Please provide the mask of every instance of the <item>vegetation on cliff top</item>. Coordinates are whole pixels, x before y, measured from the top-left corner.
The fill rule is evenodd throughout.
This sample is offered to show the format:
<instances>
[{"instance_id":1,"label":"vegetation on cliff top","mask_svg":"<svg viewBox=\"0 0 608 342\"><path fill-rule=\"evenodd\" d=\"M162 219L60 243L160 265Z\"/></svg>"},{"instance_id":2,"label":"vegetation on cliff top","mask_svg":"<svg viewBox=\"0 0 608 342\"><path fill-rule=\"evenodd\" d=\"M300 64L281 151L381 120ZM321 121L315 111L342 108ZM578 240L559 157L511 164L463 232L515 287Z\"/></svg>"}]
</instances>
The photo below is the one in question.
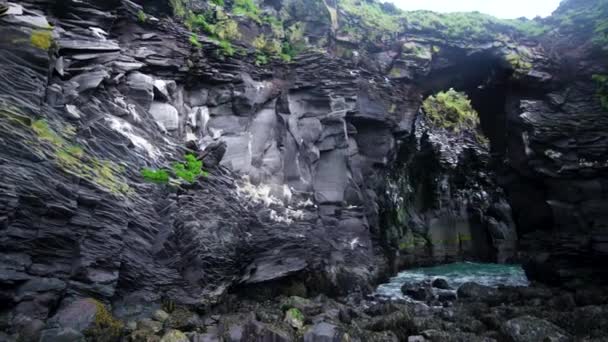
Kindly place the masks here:
<instances>
[{"instance_id":1,"label":"vegetation on cliff top","mask_svg":"<svg viewBox=\"0 0 608 342\"><path fill-rule=\"evenodd\" d=\"M369 34L365 35L359 31L361 37L383 38L387 35L403 32L432 32L441 36L446 39L473 40L494 39L502 32L511 32L515 34L530 36L537 36L546 32L549 28L539 21L523 19L505 20L477 12L463 13L438 13L424 10L416 11L401 11L391 4L361 0L340 0L338 5L340 9L355 20L346 21L342 19L341 30L351 32L363 29Z\"/></svg>"},{"instance_id":2,"label":"vegetation on cliff top","mask_svg":"<svg viewBox=\"0 0 608 342\"><path fill-rule=\"evenodd\" d=\"M550 24L559 28L559 30L568 33L579 33L584 37L590 39L592 43L599 47L608 48L608 0L596 0L594 1L576 1L564 2L547 21Z\"/></svg>"},{"instance_id":3,"label":"vegetation on cliff top","mask_svg":"<svg viewBox=\"0 0 608 342\"><path fill-rule=\"evenodd\" d=\"M447 91L442 91L434 95L429 96L423 103L423 109L431 123L436 126L441 127L457 132L468 129L475 129L479 123L479 117L476 111L474 110L468 97L465 93L458 92L451 88Z\"/></svg>"}]
</instances>

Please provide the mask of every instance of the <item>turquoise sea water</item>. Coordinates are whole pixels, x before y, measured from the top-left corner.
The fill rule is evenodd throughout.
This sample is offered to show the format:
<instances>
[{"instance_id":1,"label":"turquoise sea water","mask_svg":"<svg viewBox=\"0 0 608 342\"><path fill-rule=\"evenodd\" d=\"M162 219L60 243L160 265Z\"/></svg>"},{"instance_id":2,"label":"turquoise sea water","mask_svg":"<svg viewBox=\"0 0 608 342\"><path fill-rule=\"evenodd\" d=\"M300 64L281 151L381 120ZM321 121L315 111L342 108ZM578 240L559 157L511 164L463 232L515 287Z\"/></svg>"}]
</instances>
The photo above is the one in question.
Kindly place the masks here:
<instances>
[{"instance_id":1,"label":"turquoise sea water","mask_svg":"<svg viewBox=\"0 0 608 342\"><path fill-rule=\"evenodd\" d=\"M436 266L411 269L400 272L397 276L391 278L389 282L381 285L376 289L376 294L380 296L394 298L404 298L401 292L401 288L405 283L410 283L414 284L437 278L445 278L453 289L455 289L466 282L473 282L484 285L496 287L499 285L520 286L528 286L529 282L521 266L517 265L464 262Z\"/></svg>"}]
</instances>

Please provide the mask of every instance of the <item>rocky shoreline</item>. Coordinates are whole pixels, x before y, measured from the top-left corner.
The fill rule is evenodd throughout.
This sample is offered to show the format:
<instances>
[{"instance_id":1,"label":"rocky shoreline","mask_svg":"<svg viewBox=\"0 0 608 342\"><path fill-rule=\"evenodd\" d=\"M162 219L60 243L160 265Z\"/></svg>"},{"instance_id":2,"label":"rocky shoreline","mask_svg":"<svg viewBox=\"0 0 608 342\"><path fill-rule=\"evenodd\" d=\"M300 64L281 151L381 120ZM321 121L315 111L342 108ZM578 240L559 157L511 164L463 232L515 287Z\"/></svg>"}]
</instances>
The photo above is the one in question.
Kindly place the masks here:
<instances>
[{"instance_id":1,"label":"rocky shoreline","mask_svg":"<svg viewBox=\"0 0 608 342\"><path fill-rule=\"evenodd\" d=\"M60 308L47 324L52 328L43 330L40 321L16 320L21 329L20 341L82 341L86 340L102 341L163 342L217 342L221 341L264 342L283 342L294 341L317 342L369 341L446 342L485 341L525 342L536 341L574 341L599 342L608 339L608 290L603 287L554 288L532 283L531 287L503 287L493 288L467 282L458 289L458 296L444 296L445 292L426 284L426 298L416 297L419 301L388 300L354 293L346 297L331 298L321 295L309 298L281 295L271 298L263 298L257 293L230 294L219 304L204 312L199 312L167 302L156 308L144 308L126 305L114 311L124 314L122 318L113 317L93 299L80 299ZM0 340L12 341L11 337L3 333ZM434 286L448 285L434 282Z\"/></svg>"}]
</instances>

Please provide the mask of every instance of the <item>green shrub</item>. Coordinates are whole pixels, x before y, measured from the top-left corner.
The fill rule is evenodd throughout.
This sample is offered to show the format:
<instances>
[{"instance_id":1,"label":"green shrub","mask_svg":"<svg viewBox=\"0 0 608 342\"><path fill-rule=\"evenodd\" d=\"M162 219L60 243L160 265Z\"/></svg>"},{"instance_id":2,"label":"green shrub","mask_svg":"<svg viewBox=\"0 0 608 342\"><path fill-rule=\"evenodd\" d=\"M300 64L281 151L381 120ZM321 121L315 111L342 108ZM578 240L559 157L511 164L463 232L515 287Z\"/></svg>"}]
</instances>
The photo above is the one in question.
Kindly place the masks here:
<instances>
[{"instance_id":1,"label":"green shrub","mask_svg":"<svg viewBox=\"0 0 608 342\"><path fill-rule=\"evenodd\" d=\"M176 176L186 181L191 183L195 181L199 176L203 174L202 167L202 161L197 160L196 156L192 154L187 154L183 157L185 158L185 162L176 162L172 165L173 171Z\"/></svg>"},{"instance_id":2,"label":"green shrub","mask_svg":"<svg viewBox=\"0 0 608 342\"><path fill-rule=\"evenodd\" d=\"M155 183L164 184L168 183L169 179L169 174L166 170L162 169L157 170L148 168L145 168L140 171L141 175L146 181Z\"/></svg>"},{"instance_id":3,"label":"green shrub","mask_svg":"<svg viewBox=\"0 0 608 342\"><path fill-rule=\"evenodd\" d=\"M220 50L224 56L233 56L235 52L235 50L231 43L227 40L220 40L219 42Z\"/></svg>"},{"instance_id":4,"label":"green shrub","mask_svg":"<svg viewBox=\"0 0 608 342\"><path fill-rule=\"evenodd\" d=\"M215 12L210 11L200 14L196 14L191 11L188 14L185 20L185 25L193 31L200 30L216 40L218 45L219 45L221 54L225 56L230 56L234 55L235 51L230 41L238 39L241 37L238 27L238 23L230 18L220 9L216 9ZM190 41L194 46L201 47L200 43L198 43L198 39L194 40L191 35Z\"/></svg>"},{"instance_id":5,"label":"green shrub","mask_svg":"<svg viewBox=\"0 0 608 342\"><path fill-rule=\"evenodd\" d=\"M258 66L264 65L268 63L268 58L266 55L262 54L256 54L256 59L255 64Z\"/></svg>"},{"instance_id":6,"label":"green shrub","mask_svg":"<svg viewBox=\"0 0 608 342\"><path fill-rule=\"evenodd\" d=\"M219 19L215 26L215 36L221 40L233 40L240 39L241 35L239 31L238 24L236 21L230 19L224 18L226 19Z\"/></svg>"},{"instance_id":7,"label":"green shrub","mask_svg":"<svg viewBox=\"0 0 608 342\"><path fill-rule=\"evenodd\" d=\"M348 13L354 16L359 17L364 25L370 28L376 28L384 31L393 32L398 32L401 27L398 16L392 14L384 11L379 2L374 1L356 0L341 0L339 3L339 7Z\"/></svg>"},{"instance_id":8,"label":"green shrub","mask_svg":"<svg viewBox=\"0 0 608 342\"><path fill-rule=\"evenodd\" d=\"M195 155L191 154L186 154L184 157L184 162L174 162L172 165L171 171L175 177L183 180L189 183L193 183L201 176L206 176L208 175L206 171L202 170L203 163L197 159ZM169 179L169 171L165 169L156 169L144 168L139 172L145 180L150 182L162 184L168 183Z\"/></svg>"},{"instance_id":9,"label":"green shrub","mask_svg":"<svg viewBox=\"0 0 608 342\"><path fill-rule=\"evenodd\" d=\"M252 41L252 45L255 49L259 51L263 51L264 48L266 43L266 39L264 34L260 34Z\"/></svg>"},{"instance_id":10,"label":"green shrub","mask_svg":"<svg viewBox=\"0 0 608 342\"><path fill-rule=\"evenodd\" d=\"M252 0L234 0L234 4L232 9L232 13L236 15L243 15L248 17L252 19L257 22L261 22L261 19L259 17L260 10L259 9Z\"/></svg>"},{"instance_id":11,"label":"green shrub","mask_svg":"<svg viewBox=\"0 0 608 342\"><path fill-rule=\"evenodd\" d=\"M463 129L475 129L479 123L479 118L477 113L473 108L468 97L465 93L458 92L451 88L447 91L438 93L427 98L423 103L423 108L429 120L433 125L449 129L458 132Z\"/></svg>"},{"instance_id":12,"label":"green shrub","mask_svg":"<svg viewBox=\"0 0 608 342\"><path fill-rule=\"evenodd\" d=\"M602 48L608 45L608 16L608 0L597 0L595 1L581 1L568 3L564 2L552 16L547 19L551 24L558 27L562 31L566 33L571 33L576 32L577 36L584 35L585 38L590 39L595 46ZM569 4L576 4L574 6Z\"/></svg>"},{"instance_id":13,"label":"green shrub","mask_svg":"<svg viewBox=\"0 0 608 342\"><path fill-rule=\"evenodd\" d=\"M194 46L198 48L202 48L203 46L199 41L197 36L196 34L192 34L189 38L189 42Z\"/></svg>"},{"instance_id":14,"label":"green shrub","mask_svg":"<svg viewBox=\"0 0 608 342\"><path fill-rule=\"evenodd\" d=\"M223 8L224 4L224 0L212 0L212 4L213 2L215 5L222 6Z\"/></svg>"},{"instance_id":15,"label":"green shrub","mask_svg":"<svg viewBox=\"0 0 608 342\"><path fill-rule=\"evenodd\" d=\"M596 82L597 88L597 94L600 100L601 106L606 110L608 110L608 75L604 75L596 74L592 76L592 80Z\"/></svg>"},{"instance_id":16,"label":"green shrub","mask_svg":"<svg viewBox=\"0 0 608 342\"><path fill-rule=\"evenodd\" d=\"M173 14L177 17L181 17L181 18L185 17L187 13L186 10L186 5L184 4L184 0L169 0L170 5L173 11Z\"/></svg>"},{"instance_id":17,"label":"green shrub","mask_svg":"<svg viewBox=\"0 0 608 342\"><path fill-rule=\"evenodd\" d=\"M338 5L340 9L350 16L354 20L342 20L341 31L356 39L383 40L403 31L432 32L446 39L477 40L497 38L501 33L509 32L517 34L535 37L547 32L550 28L538 20L518 19L499 19L492 16L476 12L469 12L439 13L425 10L411 11L403 11L374 0L341 0Z\"/></svg>"},{"instance_id":18,"label":"green shrub","mask_svg":"<svg viewBox=\"0 0 608 342\"><path fill-rule=\"evenodd\" d=\"M198 29L208 34L213 35L215 34L215 25L209 24L206 14L196 14L191 11L189 11L184 23L190 30L194 30Z\"/></svg>"}]
</instances>

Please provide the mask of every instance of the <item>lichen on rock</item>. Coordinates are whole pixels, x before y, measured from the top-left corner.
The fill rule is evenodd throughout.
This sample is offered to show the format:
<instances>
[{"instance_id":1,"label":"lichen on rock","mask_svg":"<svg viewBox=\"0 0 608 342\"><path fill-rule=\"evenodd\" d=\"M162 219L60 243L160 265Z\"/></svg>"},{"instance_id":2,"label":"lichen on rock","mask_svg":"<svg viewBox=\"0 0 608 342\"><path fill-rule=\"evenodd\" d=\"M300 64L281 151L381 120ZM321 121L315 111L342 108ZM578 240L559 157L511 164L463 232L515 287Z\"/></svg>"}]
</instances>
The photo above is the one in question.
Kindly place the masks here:
<instances>
[{"instance_id":1,"label":"lichen on rock","mask_svg":"<svg viewBox=\"0 0 608 342\"><path fill-rule=\"evenodd\" d=\"M52 32L51 30L42 30L35 30L31 32L30 40L31 44L36 47L43 50L49 50L52 46L54 42Z\"/></svg>"}]
</instances>

